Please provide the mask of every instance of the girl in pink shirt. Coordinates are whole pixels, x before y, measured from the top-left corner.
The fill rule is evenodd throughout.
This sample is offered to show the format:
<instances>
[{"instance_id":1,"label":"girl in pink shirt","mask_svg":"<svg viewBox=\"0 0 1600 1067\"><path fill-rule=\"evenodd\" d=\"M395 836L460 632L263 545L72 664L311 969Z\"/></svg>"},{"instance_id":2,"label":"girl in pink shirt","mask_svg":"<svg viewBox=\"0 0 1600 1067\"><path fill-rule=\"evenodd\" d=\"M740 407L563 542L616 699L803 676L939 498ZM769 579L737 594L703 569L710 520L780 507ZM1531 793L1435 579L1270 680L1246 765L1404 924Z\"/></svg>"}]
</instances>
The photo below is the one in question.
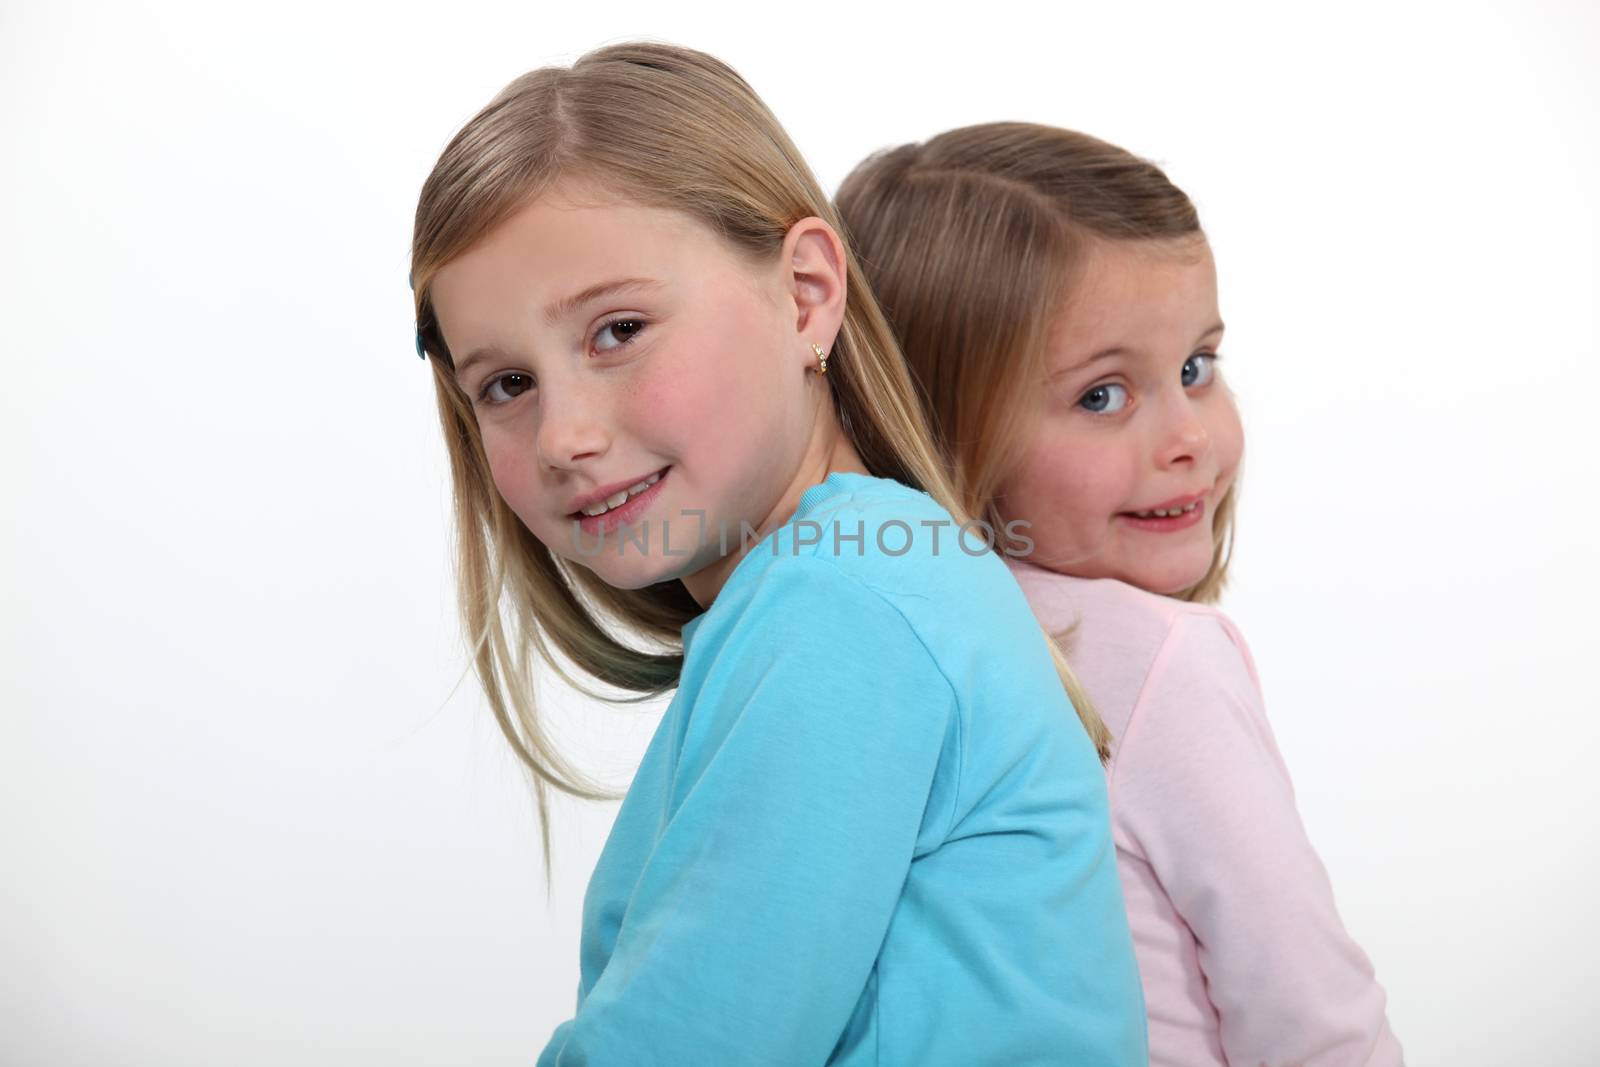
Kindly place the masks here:
<instances>
[{"instance_id":1,"label":"girl in pink shirt","mask_svg":"<svg viewBox=\"0 0 1600 1067\"><path fill-rule=\"evenodd\" d=\"M1267 723L1256 668L1240 631L1214 606L1226 580L1243 440L1239 415L1217 366L1223 332L1212 256L1192 203L1157 167L1105 142L1071 131L1023 123L998 123L962 128L870 156L843 183L836 204L917 377L967 511L1008 534L999 541L1037 616L1065 646L1077 676L1113 737L1107 771L1117 857L1147 1003L1152 1064L1267 1067L1401 1064L1371 962L1342 926L1328 877L1297 813L1290 778Z\"/></svg>"}]
</instances>

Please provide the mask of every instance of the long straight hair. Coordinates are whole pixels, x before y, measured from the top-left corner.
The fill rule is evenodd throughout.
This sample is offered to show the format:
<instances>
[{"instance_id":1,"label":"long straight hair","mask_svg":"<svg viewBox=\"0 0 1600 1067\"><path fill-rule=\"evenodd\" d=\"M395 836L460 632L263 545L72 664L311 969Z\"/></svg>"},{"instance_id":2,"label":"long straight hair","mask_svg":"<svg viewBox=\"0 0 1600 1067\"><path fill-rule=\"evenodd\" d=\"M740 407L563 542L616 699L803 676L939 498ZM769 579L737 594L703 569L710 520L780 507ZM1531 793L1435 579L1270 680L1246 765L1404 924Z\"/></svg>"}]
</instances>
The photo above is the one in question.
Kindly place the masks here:
<instances>
[{"instance_id":1,"label":"long straight hair","mask_svg":"<svg viewBox=\"0 0 1600 1067\"><path fill-rule=\"evenodd\" d=\"M792 224L815 215L844 232L823 191L778 122L743 79L727 65L699 51L655 43L623 43L588 52L569 67L541 68L514 79L453 137L423 185L415 216L412 273L419 338L430 360L454 488L459 611L480 681L506 740L531 772L548 873L550 789L595 800L612 797L553 746L535 704L532 669L537 658L578 690L606 700L640 701L677 687L683 661L681 628L702 610L677 579L634 590L611 588L586 569L560 559L530 533L500 497L492 478L469 397L461 389L429 300L430 284L439 270L561 179L587 179L635 203L677 210L697 219L754 262L772 262ZM961 522L971 517L961 509L891 329L847 248L847 306L826 377L840 425L871 473L925 491ZM1053 642L1057 670L1103 760L1109 737ZM632 633L654 646L642 648L625 639ZM597 693L591 680L621 693Z\"/></svg>"},{"instance_id":2,"label":"long straight hair","mask_svg":"<svg viewBox=\"0 0 1600 1067\"><path fill-rule=\"evenodd\" d=\"M876 153L854 168L834 198L850 239L923 391L930 423L948 463L961 507L1000 529L998 492L1025 448L1035 393L1044 373L1048 333L1083 267L1085 245L1094 240L1142 242L1205 238L1193 203L1157 166L1116 146L1079 132L1031 123L999 122L964 127ZM1234 540L1237 476L1212 515L1213 559L1201 579L1173 596L1187 601L1214 602L1224 588Z\"/></svg>"}]
</instances>

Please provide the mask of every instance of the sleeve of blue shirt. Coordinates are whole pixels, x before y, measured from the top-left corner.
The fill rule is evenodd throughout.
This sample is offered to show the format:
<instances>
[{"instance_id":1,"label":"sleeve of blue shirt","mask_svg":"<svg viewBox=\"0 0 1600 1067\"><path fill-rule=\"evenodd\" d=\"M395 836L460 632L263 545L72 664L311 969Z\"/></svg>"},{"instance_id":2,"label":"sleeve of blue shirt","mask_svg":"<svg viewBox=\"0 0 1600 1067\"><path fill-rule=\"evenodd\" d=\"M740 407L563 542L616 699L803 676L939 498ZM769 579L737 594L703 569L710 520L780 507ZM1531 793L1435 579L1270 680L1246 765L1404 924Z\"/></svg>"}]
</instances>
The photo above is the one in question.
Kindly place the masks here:
<instances>
[{"instance_id":1,"label":"sleeve of blue shirt","mask_svg":"<svg viewBox=\"0 0 1600 1067\"><path fill-rule=\"evenodd\" d=\"M941 758L960 759L957 695L899 609L826 557L784 558L763 572L729 635L718 649L689 714L672 788L677 804L650 855L619 931L611 959L573 1019L559 1027L539 1062L544 1067L664 1064L819 1065L825 1063L861 998L897 904L924 821L935 835L948 833L949 812L927 812L931 785Z\"/></svg>"}]
</instances>

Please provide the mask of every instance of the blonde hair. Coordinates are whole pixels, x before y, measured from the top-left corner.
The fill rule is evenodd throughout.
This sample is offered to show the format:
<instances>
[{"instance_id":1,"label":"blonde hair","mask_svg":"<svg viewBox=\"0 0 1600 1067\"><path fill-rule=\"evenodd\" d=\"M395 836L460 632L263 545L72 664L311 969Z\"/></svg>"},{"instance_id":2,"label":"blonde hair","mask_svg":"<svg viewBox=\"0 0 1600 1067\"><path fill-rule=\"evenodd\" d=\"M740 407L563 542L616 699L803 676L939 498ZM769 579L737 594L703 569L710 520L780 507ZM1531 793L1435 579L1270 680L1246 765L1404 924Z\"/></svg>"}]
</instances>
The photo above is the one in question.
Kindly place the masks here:
<instances>
[{"instance_id":1,"label":"blonde hair","mask_svg":"<svg viewBox=\"0 0 1600 1067\"><path fill-rule=\"evenodd\" d=\"M771 113L736 71L705 53L660 43L624 43L596 49L566 68L540 68L515 79L453 137L423 185L416 213L412 260L418 333L430 359L452 475L457 535L458 608L480 681L504 736L531 773L548 872L550 788L592 800L612 797L554 748L535 707L531 670L535 654L576 689L606 700L558 664L556 651L587 677L643 700L676 687L682 666L681 628L702 611L677 579L634 590L614 588L549 551L513 514L494 486L470 400L454 380L454 365L429 304L429 284L440 269L559 180L585 179L634 202L682 211L723 236L732 248L757 260L771 261L793 223L814 215L843 231L820 186ZM891 329L847 249L847 306L826 374L841 426L870 473L919 488L965 522ZM1059 673L1103 759L1108 737L1053 643ZM637 648L621 639L626 630L656 642L656 650Z\"/></svg>"},{"instance_id":2,"label":"blonde hair","mask_svg":"<svg viewBox=\"0 0 1600 1067\"><path fill-rule=\"evenodd\" d=\"M903 145L868 156L845 180L834 199L848 236L923 390L932 428L949 462L958 499L966 511L1001 529L997 493L1025 447L1032 396L1044 374L1047 338L1059 308L1081 270L1085 245L1091 240L1152 241L1204 237L1194 206L1157 166L1113 145L1078 132L1031 123L999 122L952 129L925 142ZM1214 602L1224 587L1233 544L1237 476L1212 516L1212 562L1197 583L1173 595L1187 601Z\"/></svg>"}]
</instances>

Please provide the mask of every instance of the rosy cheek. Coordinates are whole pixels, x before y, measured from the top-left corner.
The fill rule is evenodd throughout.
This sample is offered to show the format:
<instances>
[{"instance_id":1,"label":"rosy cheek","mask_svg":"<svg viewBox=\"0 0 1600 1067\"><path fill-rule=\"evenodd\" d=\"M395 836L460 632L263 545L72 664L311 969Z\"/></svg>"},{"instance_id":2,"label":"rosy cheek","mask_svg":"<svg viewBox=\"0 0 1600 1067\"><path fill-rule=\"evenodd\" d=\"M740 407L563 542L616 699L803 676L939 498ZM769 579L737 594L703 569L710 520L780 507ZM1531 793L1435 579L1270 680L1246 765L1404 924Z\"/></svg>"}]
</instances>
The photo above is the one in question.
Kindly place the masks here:
<instances>
[{"instance_id":1,"label":"rosy cheek","mask_svg":"<svg viewBox=\"0 0 1600 1067\"><path fill-rule=\"evenodd\" d=\"M1228 399L1212 432L1213 440L1217 453L1219 471L1230 477L1242 458L1244 444L1242 423L1232 400Z\"/></svg>"},{"instance_id":2,"label":"rosy cheek","mask_svg":"<svg viewBox=\"0 0 1600 1067\"><path fill-rule=\"evenodd\" d=\"M659 353L655 359L643 366L619 401L617 412L619 423L637 435L639 446L653 453L666 453L662 458L675 461L677 450L690 441L708 440L715 445L717 436L726 430L726 417L719 417L719 393L701 378L685 371L682 360L673 360L668 353Z\"/></svg>"},{"instance_id":3,"label":"rosy cheek","mask_svg":"<svg viewBox=\"0 0 1600 1067\"><path fill-rule=\"evenodd\" d=\"M1076 522L1078 509L1098 495L1100 475L1090 450L1073 436L1048 425L1035 432L1005 490L1006 510L1014 517L1027 517L1033 521L1059 527Z\"/></svg>"},{"instance_id":4,"label":"rosy cheek","mask_svg":"<svg viewBox=\"0 0 1600 1067\"><path fill-rule=\"evenodd\" d=\"M486 439L484 444L492 478L497 489L514 511L527 520L536 503L539 487L536 460L530 447L520 447L509 441Z\"/></svg>"},{"instance_id":5,"label":"rosy cheek","mask_svg":"<svg viewBox=\"0 0 1600 1067\"><path fill-rule=\"evenodd\" d=\"M713 326L684 323L642 358L623 405L630 426L651 428L645 446L676 460L680 450L691 450L696 468L704 475L731 468L770 441L773 430L771 401L775 394L770 363L754 356L768 346L764 324L737 301L715 306L704 318ZM774 337L769 344L774 351L782 340Z\"/></svg>"},{"instance_id":6,"label":"rosy cheek","mask_svg":"<svg viewBox=\"0 0 1600 1067\"><path fill-rule=\"evenodd\" d=\"M1032 462L1040 477L1048 480L1053 491L1075 501L1091 502L1113 491L1121 480L1123 463L1114 449L1107 448L1104 442L1092 436L1061 432L1040 436L1032 452Z\"/></svg>"}]
</instances>

